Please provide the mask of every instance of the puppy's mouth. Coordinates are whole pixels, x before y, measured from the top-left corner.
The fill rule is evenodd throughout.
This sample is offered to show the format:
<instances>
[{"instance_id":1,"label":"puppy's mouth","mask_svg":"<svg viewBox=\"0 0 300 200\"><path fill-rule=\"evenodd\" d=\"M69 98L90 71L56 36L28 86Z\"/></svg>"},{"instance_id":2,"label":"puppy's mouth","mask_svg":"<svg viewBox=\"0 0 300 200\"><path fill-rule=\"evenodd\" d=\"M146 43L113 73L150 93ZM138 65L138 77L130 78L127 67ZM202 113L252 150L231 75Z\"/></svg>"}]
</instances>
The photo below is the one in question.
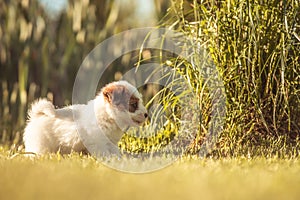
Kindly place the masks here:
<instances>
[{"instance_id":1,"label":"puppy's mouth","mask_svg":"<svg viewBox=\"0 0 300 200\"><path fill-rule=\"evenodd\" d=\"M143 119L144 120L140 119L136 119L132 118L132 121L137 124L140 125L142 125L143 124L145 120Z\"/></svg>"},{"instance_id":2,"label":"puppy's mouth","mask_svg":"<svg viewBox=\"0 0 300 200\"><path fill-rule=\"evenodd\" d=\"M137 125L141 125L144 121L140 121L138 120L132 119L134 123L139 124Z\"/></svg>"}]
</instances>

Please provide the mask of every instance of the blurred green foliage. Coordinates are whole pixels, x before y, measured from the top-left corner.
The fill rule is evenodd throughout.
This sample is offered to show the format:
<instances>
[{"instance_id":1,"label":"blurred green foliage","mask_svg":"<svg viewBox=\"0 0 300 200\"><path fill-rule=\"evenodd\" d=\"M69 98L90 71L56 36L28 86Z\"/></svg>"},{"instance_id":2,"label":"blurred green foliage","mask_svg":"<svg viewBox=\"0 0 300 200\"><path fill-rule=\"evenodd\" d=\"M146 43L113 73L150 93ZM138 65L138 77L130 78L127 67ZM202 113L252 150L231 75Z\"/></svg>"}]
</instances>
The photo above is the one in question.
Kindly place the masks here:
<instances>
[{"instance_id":1,"label":"blurred green foliage","mask_svg":"<svg viewBox=\"0 0 300 200\"><path fill-rule=\"evenodd\" d=\"M104 0L100 1L94 0L70 0L66 9L57 16L44 10L37 0L18 0L14 1L0 1L0 68L1 72L0 77L0 143L17 143L21 141L22 129L24 127L28 105L35 99L41 97L45 97L54 101L55 105L60 106L70 104L73 85L77 71L86 55L98 44L105 39L114 34L132 27L128 20L132 15L135 5L134 3L128 2L131 6L125 9L121 9L119 1ZM127 70L130 64L130 59L120 59L115 62L115 69L102 79L103 82L108 82L114 80L115 72ZM162 9L165 9L165 3L158 1L156 5ZM117 47L112 47L107 51L114 51Z\"/></svg>"}]
</instances>

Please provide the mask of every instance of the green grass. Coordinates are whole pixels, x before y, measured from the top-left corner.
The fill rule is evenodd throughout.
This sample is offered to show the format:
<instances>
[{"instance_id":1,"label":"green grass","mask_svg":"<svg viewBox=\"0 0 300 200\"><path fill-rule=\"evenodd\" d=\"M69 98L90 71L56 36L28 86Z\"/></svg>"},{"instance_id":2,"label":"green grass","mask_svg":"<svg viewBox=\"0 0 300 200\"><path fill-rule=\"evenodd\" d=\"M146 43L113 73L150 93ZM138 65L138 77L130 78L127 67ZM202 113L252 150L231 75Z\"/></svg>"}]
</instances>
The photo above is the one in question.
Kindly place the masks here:
<instances>
[{"instance_id":1,"label":"green grass","mask_svg":"<svg viewBox=\"0 0 300 200\"><path fill-rule=\"evenodd\" d=\"M236 146L248 148L254 146L260 147L264 142L275 143L281 143L282 135L287 137L286 143L290 143L299 136L299 99L299 83L300 73L299 58L300 44L292 27L299 33L299 1L266 0L258 1L213 1L209 0L201 1L183 1L173 1L168 14L169 19L161 22L171 26L177 31L193 38L200 44L203 49L209 51L224 84L226 96L226 123L220 138L220 147L230 150L225 154L231 154ZM201 66L192 67L190 63L183 63L190 85L197 91L201 91L205 86L201 81ZM210 120L205 120L211 114L209 109L207 113L201 113L203 119L202 124L206 128ZM200 99L200 107L207 105L205 96ZM196 50L194 54L198 55Z\"/></svg>"},{"instance_id":2,"label":"green grass","mask_svg":"<svg viewBox=\"0 0 300 200\"><path fill-rule=\"evenodd\" d=\"M290 159L266 158L259 157L255 158L249 158L243 157L217 160L211 159L187 158L179 160L170 166L155 172L143 174L133 174L123 173L106 167L93 158L74 154L64 157L57 155L47 155L38 159L32 160L21 155L11 156L8 151L0 150L0 199L132 199L206 199L299 199L300 193L299 187L300 183L300 162L299 158Z\"/></svg>"}]
</instances>

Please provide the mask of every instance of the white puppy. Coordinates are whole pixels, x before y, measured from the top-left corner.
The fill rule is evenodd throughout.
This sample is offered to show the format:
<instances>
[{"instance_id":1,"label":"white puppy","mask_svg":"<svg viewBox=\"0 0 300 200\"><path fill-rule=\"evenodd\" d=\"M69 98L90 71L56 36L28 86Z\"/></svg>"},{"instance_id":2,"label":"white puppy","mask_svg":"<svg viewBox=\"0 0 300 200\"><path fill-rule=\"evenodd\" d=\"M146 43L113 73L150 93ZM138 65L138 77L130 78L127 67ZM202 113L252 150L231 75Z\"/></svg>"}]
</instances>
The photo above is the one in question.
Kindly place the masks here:
<instances>
[{"instance_id":1,"label":"white puppy","mask_svg":"<svg viewBox=\"0 0 300 200\"><path fill-rule=\"evenodd\" d=\"M29 119L24 134L25 151L39 154L59 152L63 154L69 153L73 151L78 152L104 154L119 154L117 144L122 136L125 129L131 126L138 126L142 124L147 117L147 112L143 104L142 97L135 87L125 81L118 81L106 85L95 98L86 104L72 105L59 109L55 109L52 103L44 99L36 101L29 112Z\"/></svg>"}]
</instances>

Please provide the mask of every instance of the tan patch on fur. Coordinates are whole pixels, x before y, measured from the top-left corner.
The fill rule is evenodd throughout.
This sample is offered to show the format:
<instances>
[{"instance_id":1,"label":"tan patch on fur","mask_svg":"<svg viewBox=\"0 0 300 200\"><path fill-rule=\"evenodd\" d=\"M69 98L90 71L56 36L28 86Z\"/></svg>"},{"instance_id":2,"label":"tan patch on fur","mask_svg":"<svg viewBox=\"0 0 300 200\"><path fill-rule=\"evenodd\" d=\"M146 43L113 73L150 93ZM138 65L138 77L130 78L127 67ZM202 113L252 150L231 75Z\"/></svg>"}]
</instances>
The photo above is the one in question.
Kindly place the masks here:
<instances>
[{"instance_id":1,"label":"tan patch on fur","mask_svg":"<svg viewBox=\"0 0 300 200\"><path fill-rule=\"evenodd\" d=\"M131 112L135 112L138 108L138 103L139 99L133 95L131 93L125 86L121 85L110 84L105 87L104 87L102 92L104 96L105 101L115 106L120 110L127 110Z\"/></svg>"}]
</instances>

